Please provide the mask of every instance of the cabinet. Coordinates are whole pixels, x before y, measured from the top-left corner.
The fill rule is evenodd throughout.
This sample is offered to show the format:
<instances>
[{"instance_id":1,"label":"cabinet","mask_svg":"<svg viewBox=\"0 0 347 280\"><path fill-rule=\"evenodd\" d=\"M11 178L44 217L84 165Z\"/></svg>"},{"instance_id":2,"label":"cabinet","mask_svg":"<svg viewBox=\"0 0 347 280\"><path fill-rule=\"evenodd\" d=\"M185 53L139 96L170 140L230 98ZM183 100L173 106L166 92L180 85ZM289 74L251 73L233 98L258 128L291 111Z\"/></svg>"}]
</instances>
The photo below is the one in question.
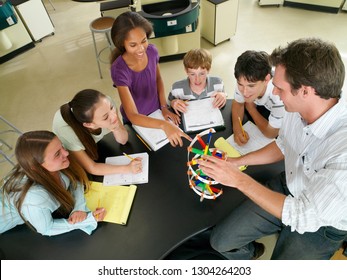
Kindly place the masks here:
<instances>
[{"instance_id":1,"label":"cabinet","mask_svg":"<svg viewBox=\"0 0 347 280\"><path fill-rule=\"evenodd\" d=\"M258 4L261 6L266 5L278 5L278 6L282 4L283 4L283 0L258 0Z\"/></svg>"},{"instance_id":2,"label":"cabinet","mask_svg":"<svg viewBox=\"0 0 347 280\"><path fill-rule=\"evenodd\" d=\"M327 12L332 13L338 13L341 6L344 1L345 0L293 0L287 1L285 0L283 4L285 6L290 6L294 7L307 9L311 10Z\"/></svg>"},{"instance_id":3,"label":"cabinet","mask_svg":"<svg viewBox=\"0 0 347 280\"><path fill-rule=\"evenodd\" d=\"M14 9L14 13L17 19L17 23L0 31L1 32L0 37L0 64L1 64L11 59L21 53L36 46L35 45L32 40L23 23L18 15Z\"/></svg>"},{"instance_id":4,"label":"cabinet","mask_svg":"<svg viewBox=\"0 0 347 280\"><path fill-rule=\"evenodd\" d=\"M347 11L347 1L345 1L342 7L342 10Z\"/></svg>"},{"instance_id":5,"label":"cabinet","mask_svg":"<svg viewBox=\"0 0 347 280\"><path fill-rule=\"evenodd\" d=\"M53 35L55 30L52 22L42 1L43 0L25 0L23 1L15 1L18 2L15 7L22 20L31 36L34 41L39 41L44 37L49 35Z\"/></svg>"},{"instance_id":6,"label":"cabinet","mask_svg":"<svg viewBox=\"0 0 347 280\"><path fill-rule=\"evenodd\" d=\"M238 0L200 0L201 10L201 17L202 21L201 28L201 36L213 44L216 45L222 42L230 39L236 32L238 12Z\"/></svg>"},{"instance_id":7,"label":"cabinet","mask_svg":"<svg viewBox=\"0 0 347 280\"><path fill-rule=\"evenodd\" d=\"M114 1L105 1L100 3L100 11L102 16L108 16L116 18L121 14L130 10L131 1L129 0L116 0Z\"/></svg>"}]
</instances>

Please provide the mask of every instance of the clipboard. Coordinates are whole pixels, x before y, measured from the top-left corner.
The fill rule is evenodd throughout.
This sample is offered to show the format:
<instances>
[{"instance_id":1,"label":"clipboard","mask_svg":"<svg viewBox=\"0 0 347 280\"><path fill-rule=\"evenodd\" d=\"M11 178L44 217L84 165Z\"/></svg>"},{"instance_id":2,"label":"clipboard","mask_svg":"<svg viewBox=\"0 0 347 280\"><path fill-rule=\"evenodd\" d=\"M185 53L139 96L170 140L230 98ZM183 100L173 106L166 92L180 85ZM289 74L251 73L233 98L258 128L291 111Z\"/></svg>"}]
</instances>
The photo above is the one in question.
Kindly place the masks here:
<instances>
[{"instance_id":1,"label":"clipboard","mask_svg":"<svg viewBox=\"0 0 347 280\"><path fill-rule=\"evenodd\" d=\"M216 130L221 130L225 128L225 123L220 109L213 107L213 98L202 98L204 99L189 100L187 109L188 108L187 112L182 114L182 120L183 128L184 132L189 133L196 133L200 132L209 128L213 128Z\"/></svg>"}]
</instances>

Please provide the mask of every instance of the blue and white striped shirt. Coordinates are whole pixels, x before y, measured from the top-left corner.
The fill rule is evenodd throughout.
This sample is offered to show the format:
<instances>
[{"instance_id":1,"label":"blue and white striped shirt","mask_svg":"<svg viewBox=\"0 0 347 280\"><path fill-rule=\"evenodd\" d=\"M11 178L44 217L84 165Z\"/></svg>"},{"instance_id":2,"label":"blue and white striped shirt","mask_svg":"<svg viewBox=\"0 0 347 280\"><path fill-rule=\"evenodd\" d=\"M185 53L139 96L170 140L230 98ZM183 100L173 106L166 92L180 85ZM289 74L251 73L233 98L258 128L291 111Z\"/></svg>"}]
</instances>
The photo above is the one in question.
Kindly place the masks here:
<instances>
[{"instance_id":1,"label":"blue and white striped shirt","mask_svg":"<svg viewBox=\"0 0 347 280\"><path fill-rule=\"evenodd\" d=\"M347 230L347 105L345 100L341 99L338 103L312 124L307 125L298 113L285 113L283 124L276 142L285 157L285 169L288 189L293 196L288 196L285 200L282 216L282 222L286 225L291 226L292 231L296 231L300 233L317 231L321 226L331 226L340 230Z\"/></svg>"}]
</instances>

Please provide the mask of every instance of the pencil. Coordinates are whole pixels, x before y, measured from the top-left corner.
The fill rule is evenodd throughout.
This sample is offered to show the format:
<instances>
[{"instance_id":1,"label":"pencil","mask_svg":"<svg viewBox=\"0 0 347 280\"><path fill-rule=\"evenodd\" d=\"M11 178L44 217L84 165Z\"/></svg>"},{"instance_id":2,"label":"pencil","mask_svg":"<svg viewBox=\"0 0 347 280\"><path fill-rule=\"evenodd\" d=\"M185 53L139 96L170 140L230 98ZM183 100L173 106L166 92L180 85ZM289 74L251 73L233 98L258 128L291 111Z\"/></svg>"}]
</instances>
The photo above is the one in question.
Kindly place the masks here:
<instances>
[{"instance_id":1,"label":"pencil","mask_svg":"<svg viewBox=\"0 0 347 280\"><path fill-rule=\"evenodd\" d=\"M245 130L244 132L244 130L241 119L239 118L241 117L238 117L239 123L242 130L243 135L246 140Z\"/></svg>"},{"instance_id":2,"label":"pencil","mask_svg":"<svg viewBox=\"0 0 347 280\"><path fill-rule=\"evenodd\" d=\"M136 135L143 144L147 147L149 151L153 151L151 149L145 141L137 134Z\"/></svg>"},{"instance_id":3,"label":"pencil","mask_svg":"<svg viewBox=\"0 0 347 280\"><path fill-rule=\"evenodd\" d=\"M124 155L130 159L131 161L135 159L134 158L130 156L124 152L123 151L123 155Z\"/></svg>"}]
</instances>

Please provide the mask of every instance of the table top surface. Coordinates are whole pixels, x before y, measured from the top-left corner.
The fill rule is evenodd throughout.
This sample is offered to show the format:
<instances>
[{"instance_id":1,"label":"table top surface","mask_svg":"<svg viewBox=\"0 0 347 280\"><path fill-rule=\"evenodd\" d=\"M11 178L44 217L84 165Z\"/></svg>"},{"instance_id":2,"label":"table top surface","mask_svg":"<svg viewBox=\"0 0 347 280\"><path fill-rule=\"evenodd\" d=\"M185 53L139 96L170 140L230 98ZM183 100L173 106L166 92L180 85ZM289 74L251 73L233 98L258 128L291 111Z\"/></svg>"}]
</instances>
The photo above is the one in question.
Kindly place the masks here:
<instances>
[{"instance_id":1,"label":"table top surface","mask_svg":"<svg viewBox=\"0 0 347 280\"><path fill-rule=\"evenodd\" d=\"M227 187L216 185L223 188L223 194L215 200L204 200L200 203L200 197L189 188L187 172L187 149L189 142L184 139L184 146L175 148L168 144L156 152L150 151L139 141L131 127L127 127L129 134L129 142L125 145L119 145L115 141L111 133L98 143L101 162L107 157L119 155L125 152L129 154L143 152L149 152L149 182L145 184L138 184L136 193L126 226L105 222L99 223L98 227L90 236L79 230L51 237L43 236L32 231L25 225L18 226L0 235L0 257L8 259L81 259L96 260L100 259L145 260L162 259L175 248L188 239L198 233L213 226L225 217L246 198L239 190ZM260 182L264 182L269 178L283 170L283 164L273 164L264 166L249 167L244 171ZM232 134L230 116L231 102L230 99L222 111L226 126L224 130L216 132L212 138L212 142L222 136L226 138ZM94 179L102 182L102 177Z\"/></svg>"}]
</instances>

